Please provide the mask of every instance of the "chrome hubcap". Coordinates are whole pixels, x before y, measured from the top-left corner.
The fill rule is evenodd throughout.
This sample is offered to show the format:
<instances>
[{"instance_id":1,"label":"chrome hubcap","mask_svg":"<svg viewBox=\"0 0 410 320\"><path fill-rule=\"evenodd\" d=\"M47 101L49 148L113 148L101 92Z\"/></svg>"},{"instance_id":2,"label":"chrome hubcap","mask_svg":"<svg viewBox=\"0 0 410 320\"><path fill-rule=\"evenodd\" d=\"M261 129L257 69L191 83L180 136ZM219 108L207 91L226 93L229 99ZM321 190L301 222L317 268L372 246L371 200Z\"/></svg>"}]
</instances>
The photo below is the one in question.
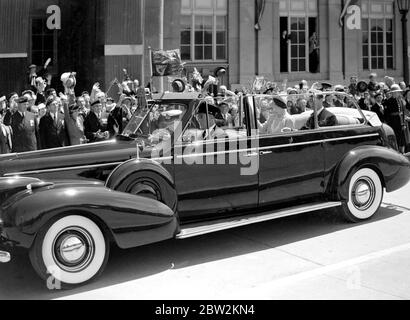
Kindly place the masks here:
<instances>
[{"instance_id":1,"label":"chrome hubcap","mask_svg":"<svg viewBox=\"0 0 410 320\"><path fill-rule=\"evenodd\" d=\"M60 232L53 243L53 257L56 264L64 271L73 273L82 271L88 267L94 258L95 247L93 239L87 230L77 227L70 227Z\"/></svg>"},{"instance_id":2,"label":"chrome hubcap","mask_svg":"<svg viewBox=\"0 0 410 320\"><path fill-rule=\"evenodd\" d=\"M360 183L357 187L355 195L356 201L357 203L362 204L362 205L367 203L371 197L370 186L364 183Z\"/></svg>"},{"instance_id":3,"label":"chrome hubcap","mask_svg":"<svg viewBox=\"0 0 410 320\"><path fill-rule=\"evenodd\" d=\"M78 237L74 236L70 236L63 240L60 248L60 252L61 256L66 262L71 263L75 263L82 259L82 258L86 252L86 248L85 243Z\"/></svg>"},{"instance_id":4,"label":"chrome hubcap","mask_svg":"<svg viewBox=\"0 0 410 320\"><path fill-rule=\"evenodd\" d=\"M352 191L352 200L355 207L359 210L364 211L370 208L375 200L376 192L376 188L373 181L369 178L365 177L358 180L354 185Z\"/></svg>"}]
</instances>

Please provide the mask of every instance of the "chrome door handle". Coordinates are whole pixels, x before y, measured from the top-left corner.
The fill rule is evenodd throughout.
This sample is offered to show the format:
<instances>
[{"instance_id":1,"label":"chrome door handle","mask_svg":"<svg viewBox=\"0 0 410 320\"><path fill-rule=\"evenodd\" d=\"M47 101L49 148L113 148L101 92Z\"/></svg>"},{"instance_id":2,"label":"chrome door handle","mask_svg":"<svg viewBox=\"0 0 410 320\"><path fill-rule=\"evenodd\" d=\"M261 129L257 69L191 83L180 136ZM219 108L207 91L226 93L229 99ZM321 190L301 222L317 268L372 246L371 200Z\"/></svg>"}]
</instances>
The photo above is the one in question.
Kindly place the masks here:
<instances>
[{"instance_id":1,"label":"chrome door handle","mask_svg":"<svg viewBox=\"0 0 410 320\"><path fill-rule=\"evenodd\" d=\"M254 157L258 156L258 153L254 152L255 153L249 153L244 156L246 157Z\"/></svg>"},{"instance_id":2,"label":"chrome door handle","mask_svg":"<svg viewBox=\"0 0 410 320\"><path fill-rule=\"evenodd\" d=\"M261 151L260 154L261 156L271 154L274 152L270 151Z\"/></svg>"}]
</instances>

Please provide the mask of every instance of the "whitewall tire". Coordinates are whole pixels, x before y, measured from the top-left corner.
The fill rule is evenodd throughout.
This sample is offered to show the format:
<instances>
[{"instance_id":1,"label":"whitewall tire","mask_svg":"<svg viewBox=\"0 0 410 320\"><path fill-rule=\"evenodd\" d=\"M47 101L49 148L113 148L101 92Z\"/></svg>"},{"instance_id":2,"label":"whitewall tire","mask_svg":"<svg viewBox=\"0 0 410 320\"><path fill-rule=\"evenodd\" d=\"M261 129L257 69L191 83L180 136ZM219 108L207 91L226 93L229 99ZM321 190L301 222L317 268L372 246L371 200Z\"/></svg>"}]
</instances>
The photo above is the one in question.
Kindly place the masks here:
<instances>
[{"instance_id":1,"label":"whitewall tire","mask_svg":"<svg viewBox=\"0 0 410 320\"><path fill-rule=\"evenodd\" d=\"M35 270L43 279L47 280L47 286L51 278L53 284L60 285L64 288L85 284L101 274L107 262L109 253L109 244L104 234L95 222L85 217L76 215L69 215L61 218L45 226L39 233L30 251L30 259Z\"/></svg>"},{"instance_id":2,"label":"whitewall tire","mask_svg":"<svg viewBox=\"0 0 410 320\"><path fill-rule=\"evenodd\" d=\"M359 222L367 220L373 217L378 211L382 203L384 192L383 186L379 176L373 169L364 168L356 172L351 178L349 184L349 192L348 190L349 199L342 205L342 212L347 219L352 222Z\"/></svg>"}]
</instances>

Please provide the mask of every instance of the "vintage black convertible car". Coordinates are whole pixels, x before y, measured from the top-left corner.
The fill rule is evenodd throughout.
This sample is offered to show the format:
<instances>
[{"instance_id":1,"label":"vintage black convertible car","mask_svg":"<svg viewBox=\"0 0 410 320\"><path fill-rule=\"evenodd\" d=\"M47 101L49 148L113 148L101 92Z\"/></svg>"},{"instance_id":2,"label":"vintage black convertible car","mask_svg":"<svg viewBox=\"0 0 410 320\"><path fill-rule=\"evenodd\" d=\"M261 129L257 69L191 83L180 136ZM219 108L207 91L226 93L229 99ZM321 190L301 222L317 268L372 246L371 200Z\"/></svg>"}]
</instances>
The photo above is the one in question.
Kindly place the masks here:
<instances>
[{"instance_id":1,"label":"vintage black convertible car","mask_svg":"<svg viewBox=\"0 0 410 320\"><path fill-rule=\"evenodd\" d=\"M228 125L215 108L197 94L168 93L154 97L147 108L136 113L123 133L114 140L100 143L18 154L0 156L0 228L0 262L9 262L13 246L28 249L33 267L43 279L53 277L67 287L86 283L101 273L108 259L110 247L113 243L123 249L145 245L173 238L182 239L245 225L323 209L336 208L350 221L357 222L369 219L376 214L382 202L384 191L392 192L406 185L410 179L410 164L408 158L397 151L397 143L392 129L381 123L375 114L358 109L332 108L328 110L336 116L336 125L322 128L316 110L292 117L293 127L261 131L258 124L273 115L274 97L254 95L243 96ZM309 119L314 119L315 129L302 130Z\"/></svg>"}]
</instances>

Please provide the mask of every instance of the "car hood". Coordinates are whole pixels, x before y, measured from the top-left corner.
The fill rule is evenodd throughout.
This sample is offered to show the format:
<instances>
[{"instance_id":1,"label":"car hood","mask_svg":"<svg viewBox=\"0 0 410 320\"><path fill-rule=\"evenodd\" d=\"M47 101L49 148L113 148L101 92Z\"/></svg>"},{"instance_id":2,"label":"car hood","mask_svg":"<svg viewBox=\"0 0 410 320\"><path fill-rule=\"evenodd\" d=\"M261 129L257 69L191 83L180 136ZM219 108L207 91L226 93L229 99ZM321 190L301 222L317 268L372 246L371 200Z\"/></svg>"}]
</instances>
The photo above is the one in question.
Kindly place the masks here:
<instances>
[{"instance_id":1,"label":"car hood","mask_svg":"<svg viewBox=\"0 0 410 320\"><path fill-rule=\"evenodd\" d=\"M83 166L113 163L114 164L123 162L136 157L138 155L136 143L133 141L123 141L111 140L106 142L67 147L23 153L5 155L0 157L0 177L12 173L23 173L27 171L40 170L44 170L60 168Z\"/></svg>"}]
</instances>

